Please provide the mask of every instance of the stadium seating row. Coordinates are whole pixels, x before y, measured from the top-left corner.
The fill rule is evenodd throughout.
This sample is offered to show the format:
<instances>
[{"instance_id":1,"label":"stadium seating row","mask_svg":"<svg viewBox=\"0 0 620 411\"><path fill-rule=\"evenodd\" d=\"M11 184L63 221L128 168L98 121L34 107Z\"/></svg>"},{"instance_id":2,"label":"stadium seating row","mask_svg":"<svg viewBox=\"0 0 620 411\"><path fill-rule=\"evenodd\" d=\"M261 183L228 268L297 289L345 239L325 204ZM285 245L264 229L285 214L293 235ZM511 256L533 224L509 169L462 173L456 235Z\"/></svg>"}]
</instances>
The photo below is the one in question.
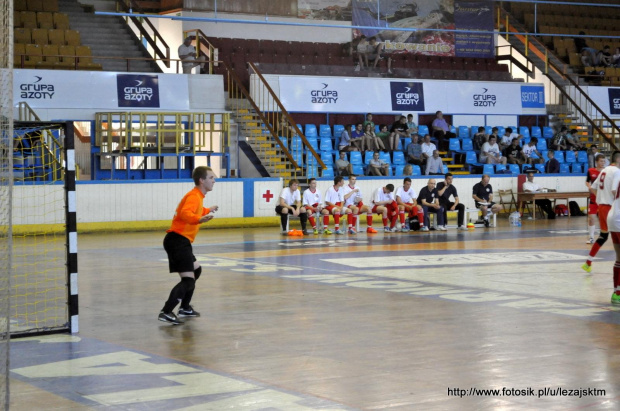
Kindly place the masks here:
<instances>
[{"instance_id":1,"label":"stadium seating row","mask_svg":"<svg viewBox=\"0 0 620 411\"><path fill-rule=\"evenodd\" d=\"M14 0L13 3L14 10L18 12L21 11L32 11L36 12L39 11L54 12L58 12L58 0Z\"/></svg>"},{"instance_id":2,"label":"stadium seating row","mask_svg":"<svg viewBox=\"0 0 620 411\"><path fill-rule=\"evenodd\" d=\"M20 68L59 69L69 70L73 69L84 70L102 70L102 65L93 62L90 47L86 46L79 46L67 45L59 46L55 44L47 44L42 46L37 44L14 44L14 67Z\"/></svg>"},{"instance_id":3,"label":"stadium seating row","mask_svg":"<svg viewBox=\"0 0 620 411\"><path fill-rule=\"evenodd\" d=\"M69 29L69 19L67 15L63 13L40 12L28 11L14 12L14 20L13 24L14 28L45 29L59 29L64 30Z\"/></svg>"},{"instance_id":4,"label":"stadium seating row","mask_svg":"<svg viewBox=\"0 0 620 411\"><path fill-rule=\"evenodd\" d=\"M33 29L27 28L14 28L14 42L17 44L36 44L43 45L47 44L68 45L79 46L81 43L80 33L75 30L51 29L37 28Z\"/></svg>"}]
</instances>

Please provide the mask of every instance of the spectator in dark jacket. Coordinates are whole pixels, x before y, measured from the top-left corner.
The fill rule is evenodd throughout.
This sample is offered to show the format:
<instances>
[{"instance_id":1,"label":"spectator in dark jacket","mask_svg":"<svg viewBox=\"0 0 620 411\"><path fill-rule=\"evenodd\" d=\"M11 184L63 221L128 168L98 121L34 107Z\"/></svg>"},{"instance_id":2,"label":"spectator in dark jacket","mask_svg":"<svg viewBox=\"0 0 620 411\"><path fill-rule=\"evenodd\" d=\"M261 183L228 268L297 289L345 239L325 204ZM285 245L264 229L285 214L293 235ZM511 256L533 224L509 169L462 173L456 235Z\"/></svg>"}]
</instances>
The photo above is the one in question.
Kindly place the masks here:
<instances>
[{"instance_id":1,"label":"spectator in dark jacket","mask_svg":"<svg viewBox=\"0 0 620 411\"><path fill-rule=\"evenodd\" d=\"M549 150L548 152L548 156L549 160L547 162L545 166L545 173L560 173L560 164L558 160L554 158L555 154L554 150Z\"/></svg>"}]
</instances>

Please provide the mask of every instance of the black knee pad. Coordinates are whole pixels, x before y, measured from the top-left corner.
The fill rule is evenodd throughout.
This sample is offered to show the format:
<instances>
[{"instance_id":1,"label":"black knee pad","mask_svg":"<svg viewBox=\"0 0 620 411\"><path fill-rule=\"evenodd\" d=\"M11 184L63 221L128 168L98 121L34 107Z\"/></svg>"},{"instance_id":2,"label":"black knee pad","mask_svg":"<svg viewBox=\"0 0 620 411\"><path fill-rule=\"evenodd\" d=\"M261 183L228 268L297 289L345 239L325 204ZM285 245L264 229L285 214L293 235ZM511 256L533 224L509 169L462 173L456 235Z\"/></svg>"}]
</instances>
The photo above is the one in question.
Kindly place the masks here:
<instances>
[{"instance_id":1,"label":"black knee pad","mask_svg":"<svg viewBox=\"0 0 620 411\"><path fill-rule=\"evenodd\" d=\"M601 246L606 242L609 236L609 233L605 233L601 232L599 235L599 236L595 242Z\"/></svg>"},{"instance_id":2,"label":"black knee pad","mask_svg":"<svg viewBox=\"0 0 620 411\"><path fill-rule=\"evenodd\" d=\"M188 292L194 290L195 286L195 279L190 277L183 277L181 280L184 285L185 283L185 288L186 292Z\"/></svg>"},{"instance_id":3,"label":"black knee pad","mask_svg":"<svg viewBox=\"0 0 620 411\"><path fill-rule=\"evenodd\" d=\"M195 280L198 280L200 276L202 271L202 267L200 265L198 268L194 270L194 276Z\"/></svg>"}]
</instances>

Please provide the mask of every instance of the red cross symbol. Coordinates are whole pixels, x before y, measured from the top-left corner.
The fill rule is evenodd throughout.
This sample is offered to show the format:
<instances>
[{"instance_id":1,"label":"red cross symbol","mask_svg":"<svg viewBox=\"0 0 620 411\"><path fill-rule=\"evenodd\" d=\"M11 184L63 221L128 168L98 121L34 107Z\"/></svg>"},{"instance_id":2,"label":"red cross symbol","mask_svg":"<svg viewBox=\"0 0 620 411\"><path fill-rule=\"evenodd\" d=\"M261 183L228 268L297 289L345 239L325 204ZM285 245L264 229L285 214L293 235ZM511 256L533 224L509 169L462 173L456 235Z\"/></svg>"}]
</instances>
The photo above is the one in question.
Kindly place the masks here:
<instances>
[{"instance_id":1,"label":"red cross symbol","mask_svg":"<svg viewBox=\"0 0 620 411\"><path fill-rule=\"evenodd\" d=\"M261 196L267 200L265 201L269 203L271 198L275 197L273 196L275 195L271 194L270 190L267 190L265 194L264 194Z\"/></svg>"}]
</instances>

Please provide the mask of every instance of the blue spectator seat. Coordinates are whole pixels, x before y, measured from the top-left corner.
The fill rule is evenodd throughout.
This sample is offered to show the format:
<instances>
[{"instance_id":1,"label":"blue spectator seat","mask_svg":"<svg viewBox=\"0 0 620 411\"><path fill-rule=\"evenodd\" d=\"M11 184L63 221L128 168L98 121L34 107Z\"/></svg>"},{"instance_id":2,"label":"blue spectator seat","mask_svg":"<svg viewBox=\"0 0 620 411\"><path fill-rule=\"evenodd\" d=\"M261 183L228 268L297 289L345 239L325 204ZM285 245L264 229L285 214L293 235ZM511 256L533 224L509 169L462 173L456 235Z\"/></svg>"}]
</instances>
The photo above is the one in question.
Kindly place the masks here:
<instances>
[{"instance_id":1,"label":"blue spectator seat","mask_svg":"<svg viewBox=\"0 0 620 411\"><path fill-rule=\"evenodd\" d=\"M558 161L560 163L564 163L565 161L564 152L562 151L555 151L555 157Z\"/></svg>"},{"instance_id":2,"label":"blue spectator seat","mask_svg":"<svg viewBox=\"0 0 620 411\"><path fill-rule=\"evenodd\" d=\"M397 145L396 151L397 149L397 151L401 151L402 153L403 149L402 138L398 138Z\"/></svg>"},{"instance_id":3,"label":"blue spectator seat","mask_svg":"<svg viewBox=\"0 0 620 411\"><path fill-rule=\"evenodd\" d=\"M532 126L531 129L531 137L536 137L540 139L542 137L541 128L537 126Z\"/></svg>"},{"instance_id":4,"label":"blue spectator seat","mask_svg":"<svg viewBox=\"0 0 620 411\"><path fill-rule=\"evenodd\" d=\"M483 167L483 174L486 174L491 175L495 174L494 166L491 164L484 164Z\"/></svg>"},{"instance_id":5,"label":"blue spectator seat","mask_svg":"<svg viewBox=\"0 0 620 411\"><path fill-rule=\"evenodd\" d=\"M565 159L566 163L573 163L577 162L577 160L575 152L571 150L565 152Z\"/></svg>"},{"instance_id":6,"label":"blue spectator seat","mask_svg":"<svg viewBox=\"0 0 620 411\"><path fill-rule=\"evenodd\" d=\"M458 131L458 138L462 138L461 139L470 137L469 130L467 126L459 126Z\"/></svg>"},{"instance_id":7,"label":"blue spectator seat","mask_svg":"<svg viewBox=\"0 0 620 411\"><path fill-rule=\"evenodd\" d=\"M380 126L377 124L375 124L375 133L379 133L381 130L380 131ZM389 127L388 128L389 130Z\"/></svg>"},{"instance_id":8,"label":"blue spectator seat","mask_svg":"<svg viewBox=\"0 0 620 411\"><path fill-rule=\"evenodd\" d=\"M584 172L583 167L584 166L580 163L573 163L571 169L572 173L579 174L580 174Z\"/></svg>"},{"instance_id":9,"label":"blue spectator seat","mask_svg":"<svg viewBox=\"0 0 620 411\"><path fill-rule=\"evenodd\" d=\"M319 176L318 171L318 167L314 165L311 165L307 166L307 178L318 178Z\"/></svg>"},{"instance_id":10,"label":"blue spectator seat","mask_svg":"<svg viewBox=\"0 0 620 411\"><path fill-rule=\"evenodd\" d=\"M522 135L524 137L528 138L531 136L528 127L522 126L518 128L518 134Z\"/></svg>"},{"instance_id":11,"label":"blue spectator seat","mask_svg":"<svg viewBox=\"0 0 620 411\"><path fill-rule=\"evenodd\" d=\"M449 138L449 151L460 151L461 149L460 144L460 140L455 138L451 138L450 140Z\"/></svg>"},{"instance_id":12,"label":"blue spectator seat","mask_svg":"<svg viewBox=\"0 0 620 411\"><path fill-rule=\"evenodd\" d=\"M288 141L286 137L280 136L279 137L280 141L281 141L284 146L284 147L288 149ZM276 142L276 147L280 147L279 146Z\"/></svg>"},{"instance_id":13,"label":"blue spectator seat","mask_svg":"<svg viewBox=\"0 0 620 411\"><path fill-rule=\"evenodd\" d=\"M478 131L478 128L481 126L471 126L470 129L470 138L473 138L474 136Z\"/></svg>"},{"instance_id":14,"label":"blue spectator seat","mask_svg":"<svg viewBox=\"0 0 620 411\"><path fill-rule=\"evenodd\" d=\"M498 134L500 137L504 135L505 133L505 127L501 126L497 126L498 130Z\"/></svg>"},{"instance_id":15,"label":"blue spectator seat","mask_svg":"<svg viewBox=\"0 0 620 411\"><path fill-rule=\"evenodd\" d=\"M520 143L523 147L524 146L530 143L531 138L523 138Z\"/></svg>"},{"instance_id":16,"label":"blue spectator seat","mask_svg":"<svg viewBox=\"0 0 620 411\"><path fill-rule=\"evenodd\" d=\"M473 144L472 140L468 138L462 140L461 144L462 148L461 146L462 151L474 151Z\"/></svg>"},{"instance_id":17,"label":"blue spectator seat","mask_svg":"<svg viewBox=\"0 0 620 411\"><path fill-rule=\"evenodd\" d=\"M544 173L545 172L545 168L544 164L535 164L534 166L540 173Z\"/></svg>"},{"instance_id":18,"label":"blue spectator seat","mask_svg":"<svg viewBox=\"0 0 620 411\"><path fill-rule=\"evenodd\" d=\"M412 139L408 137L403 139L403 150L405 151L407 150L407 146L412 142Z\"/></svg>"},{"instance_id":19,"label":"blue spectator seat","mask_svg":"<svg viewBox=\"0 0 620 411\"><path fill-rule=\"evenodd\" d=\"M412 174L413 176L417 176L422 175L421 169L420 166L416 165L413 165L412 168Z\"/></svg>"},{"instance_id":20,"label":"blue spectator seat","mask_svg":"<svg viewBox=\"0 0 620 411\"><path fill-rule=\"evenodd\" d=\"M342 125L334 125L333 133L334 137L339 138L341 134L344 129L344 126Z\"/></svg>"},{"instance_id":21,"label":"blue spectator seat","mask_svg":"<svg viewBox=\"0 0 620 411\"><path fill-rule=\"evenodd\" d=\"M587 167L588 161L588 156L586 151L578 151L577 154L577 161L580 163L585 163Z\"/></svg>"},{"instance_id":22,"label":"blue spectator seat","mask_svg":"<svg viewBox=\"0 0 620 411\"><path fill-rule=\"evenodd\" d=\"M395 168L395 176L399 177L403 176L403 171L405 166L403 165L396 165Z\"/></svg>"},{"instance_id":23,"label":"blue spectator seat","mask_svg":"<svg viewBox=\"0 0 620 411\"><path fill-rule=\"evenodd\" d=\"M303 155L301 151L293 151L292 154L292 156L294 160L297 164L298 166L303 167L304 164L303 159Z\"/></svg>"},{"instance_id":24,"label":"blue spectator seat","mask_svg":"<svg viewBox=\"0 0 620 411\"><path fill-rule=\"evenodd\" d=\"M364 164L368 165L373 156L373 152L371 151L366 151L364 155Z\"/></svg>"},{"instance_id":25,"label":"blue spectator seat","mask_svg":"<svg viewBox=\"0 0 620 411\"><path fill-rule=\"evenodd\" d=\"M502 164L497 164L495 167L495 171L497 172L506 170L507 168L507 166Z\"/></svg>"},{"instance_id":26,"label":"blue spectator seat","mask_svg":"<svg viewBox=\"0 0 620 411\"><path fill-rule=\"evenodd\" d=\"M399 151L395 151L393 154L393 165L405 165L406 163L404 153Z\"/></svg>"},{"instance_id":27,"label":"blue spectator seat","mask_svg":"<svg viewBox=\"0 0 620 411\"><path fill-rule=\"evenodd\" d=\"M390 165L391 165L391 161L390 154L387 152L385 152L381 151L380 154L379 158L383 161Z\"/></svg>"},{"instance_id":28,"label":"blue spectator seat","mask_svg":"<svg viewBox=\"0 0 620 411\"><path fill-rule=\"evenodd\" d=\"M318 162L316 158L309 152L308 152L306 156L306 164L309 166L314 165L312 166L317 166L318 164Z\"/></svg>"},{"instance_id":29,"label":"blue spectator seat","mask_svg":"<svg viewBox=\"0 0 620 411\"><path fill-rule=\"evenodd\" d=\"M353 173L356 175L364 175L364 169L362 165L353 165L352 170L353 168Z\"/></svg>"},{"instance_id":30,"label":"blue spectator seat","mask_svg":"<svg viewBox=\"0 0 620 411\"><path fill-rule=\"evenodd\" d=\"M547 139L551 138L555 135L554 134L553 128L546 126L544 127L543 128L543 137Z\"/></svg>"},{"instance_id":31,"label":"blue spectator seat","mask_svg":"<svg viewBox=\"0 0 620 411\"><path fill-rule=\"evenodd\" d=\"M427 134L429 134L429 130L428 126L424 125L419 125L418 128L418 132L419 136L423 137L424 136Z\"/></svg>"},{"instance_id":32,"label":"blue spectator seat","mask_svg":"<svg viewBox=\"0 0 620 411\"><path fill-rule=\"evenodd\" d=\"M360 152L358 151L353 151L348 154L350 154L350 158L349 161L353 166L358 165L363 165L362 156Z\"/></svg>"},{"instance_id":33,"label":"blue spectator seat","mask_svg":"<svg viewBox=\"0 0 620 411\"><path fill-rule=\"evenodd\" d=\"M486 125L488 126L485 126L485 133L489 135L492 133L492 128L494 127Z\"/></svg>"},{"instance_id":34,"label":"blue spectator seat","mask_svg":"<svg viewBox=\"0 0 620 411\"><path fill-rule=\"evenodd\" d=\"M333 166L334 162L332 153L330 152L321 152L321 159L326 166Z\"/></svg>"},{"instance_id":35,"label":"blue spectator seat","mask_svg":"<svg viewBox=\"0 0 620 411\"><path fill-rule=\"evenodd\" d=\"M451 125L450 128L450 132L456 135L457 135L458 130L457 130L455 126Z\"/></svg>"},{"instance_id":36,"label":"blue spectator seat","mask_svg":"<svg viewBox=\"0 0 620 411\"><path fill-rule=\"evenodd\" d=\"M548 155L548 151L546 150L542 151L540 151L542 155L544 160L545 160L545 162L549 161Z\"/></svg>"},{"instance_id":37,"label":"blue spectator seat","mask_svg":"<svg viewBox=\"0 0 620 411\"><path fill-rule=\"evenodd\" d=\"M322 170L322 177L328 177L333 178L334 176L334 171L332 167L328 167Z\"/></svg>"},{"instance_id":38,"label":"blue spectator seat","mask_svg":"<svg viewBox=\"0 0 620 411\"><path fill-rule=\"evenodd\" d=\"M510 171L511 169L512 174L518 174L520 173L520 169L518 164L508 164L507 166Z\"/></svg>"},{"instance_id":39,"label":"blue spectator seat","mask_svg":"<svg viewBox=\"0 0 620 411\"><path fill-rule=\"evenodd\" d=\"M449 170L448 166L444 164L443 167L443 173L445 174L449 172Z\"/></svg>"},{"instance_id":40,"label":"blue spectator seat","mask_svg":"<svg viewBox=\"0 0 620 411\"><path fill-rule=\"evenodd\" d=\"M541 138L538 141L537 146L537 150L540 151L547 150L547 142L545 139Z\"/></svg>"},{"instance_id":41,"label":"blue spectator seat","mask_svg":"<svg viewBox=\"0 0 620 411\"><path fill-rule=\"evenodd\" d=\"M570 168L568 163L564 163L560 164L560 173L570 173Z\"/></svg>"},{"instance_id":42,"label":"blue spectator seat","mask_svg":"<svg viewBox=\"0 0 620 411\"><path fill-rule=\"evenodd\" d=\"M295 135L295 136L292 137L291 150L293 151L297 151L301 152L303 147L303 142L300 136Z\"/></svg>"},{"instance_id":43,"label":"blue spectator seat","mask_svg":"<svg viewBox=\"0 0 620 411\"><path fill-rule=\"evenodd\" d=\"M476 154L475 151L467 151L466 154L466 158L465 160L466 164L470 164L477 165L478 163L478 159Z\"/></svg>"},{"instance_id":44,"label":"blue spectator seat","mask_svg":"<svg viewBox=\"0 0 620 411\"><path fill-rule=\"evenodd\" d=\"M304 133L307 138L310 137L314 137L314 138L318 137L316 126L313 124L306 124Z\"/></svg>"},{"instance_id":45,"label":"blue spectator seat","mask_svg":"<svg viewBox=\"0 0 620 411\"><path fill-rule=\"evenodd\" d=\"M322 137L327 137L331 138L332 136L331 129L329 125L325 124L321 124L319 127L319 136Z\"/></svg>"},{"instance_id":46,"label":"blue spectator seat","mask_svg":"<svg viewBox=\"0 0 620 411\"><path fill-rule=\"evenodd\" d=\"M327 151L331 152L333 150L332 141L331 137L323 137L320 139L320 143L319 147L321 151Z\"/></svg>"}]
</instances>

